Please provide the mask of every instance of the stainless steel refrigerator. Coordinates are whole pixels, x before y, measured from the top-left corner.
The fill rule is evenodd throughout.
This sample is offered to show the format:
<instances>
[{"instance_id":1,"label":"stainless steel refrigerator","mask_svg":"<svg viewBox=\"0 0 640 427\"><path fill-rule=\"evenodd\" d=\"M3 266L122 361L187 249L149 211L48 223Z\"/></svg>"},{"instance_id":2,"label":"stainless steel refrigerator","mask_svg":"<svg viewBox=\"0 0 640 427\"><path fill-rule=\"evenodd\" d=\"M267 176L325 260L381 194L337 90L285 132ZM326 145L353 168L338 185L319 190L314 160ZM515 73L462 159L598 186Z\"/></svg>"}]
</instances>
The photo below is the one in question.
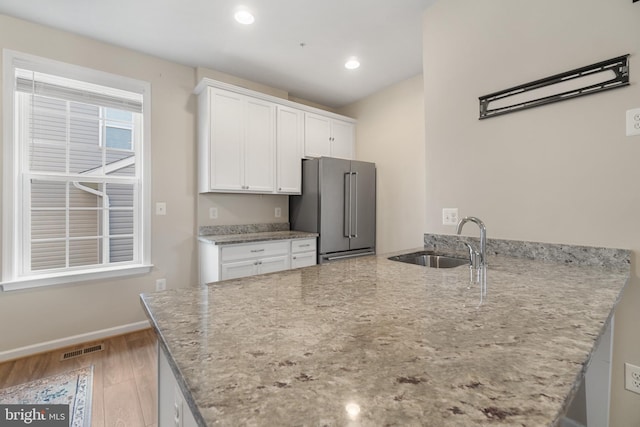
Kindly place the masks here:
<instances>
[{"instance_id":1,"label":"stainless steel refrigerator","mask_svg":"<svg viewBox=\"0 0 640 427\"><path fill-rule=\"evenodd\" d=\"M305 231L319 233L317 244L318 263L357 256L375 254L376 202L376 171L374 163L324 157L317 159L302 160L302 195L289 197L289 219L293 230Z\"/></svg>"}]
</instances>

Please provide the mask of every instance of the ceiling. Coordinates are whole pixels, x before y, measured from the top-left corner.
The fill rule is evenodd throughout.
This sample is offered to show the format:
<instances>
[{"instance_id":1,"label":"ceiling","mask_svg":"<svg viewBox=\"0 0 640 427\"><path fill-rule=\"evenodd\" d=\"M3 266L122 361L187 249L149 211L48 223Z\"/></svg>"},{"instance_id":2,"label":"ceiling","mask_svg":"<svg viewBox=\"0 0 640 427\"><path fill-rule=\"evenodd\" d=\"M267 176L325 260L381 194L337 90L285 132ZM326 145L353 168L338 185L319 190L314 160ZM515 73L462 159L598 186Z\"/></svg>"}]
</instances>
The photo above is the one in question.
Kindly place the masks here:
<instances>
[{"instance_id":1,"label":"ceiling","mask_svg":"<svg viewBox=\"0 0 640 427\"><path fill-rule=\"evenodd\" d=\"M305 99L335 108L351 103L394 83L422 73L422 13L434 0L110 0L1 0L0 13L47 25L191 66L209 68L287 91L290 96ZM244 26L234 21L233 14L239 5L245 6L255 14L255 24ZM362 66L355 70L344 69L344 63L350 56L358 56Z\"/></svg>"}]
</instances>

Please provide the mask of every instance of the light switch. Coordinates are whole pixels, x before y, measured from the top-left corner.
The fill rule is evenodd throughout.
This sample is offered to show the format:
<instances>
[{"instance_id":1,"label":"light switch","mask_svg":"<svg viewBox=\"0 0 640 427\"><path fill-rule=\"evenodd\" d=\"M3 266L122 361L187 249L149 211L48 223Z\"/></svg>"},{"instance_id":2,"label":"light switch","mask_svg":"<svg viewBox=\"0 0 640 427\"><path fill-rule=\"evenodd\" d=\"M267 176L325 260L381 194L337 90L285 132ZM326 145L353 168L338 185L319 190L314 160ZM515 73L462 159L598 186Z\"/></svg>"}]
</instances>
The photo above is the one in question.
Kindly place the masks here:
<instances>
[{"instance_id":1,"label":"light switch","mask_svg":"<svg viewBox=\"0 0 640 427\"><path fill-rule=\"evenodd\" d=\"M217 219L218 217L218 210L216 207L213 207L209 208L209 218L212 219Z\"/></svg>"},{"instance_id":2,"label":"light switch","mask_svg":"<svg viewBox=\"0 0 640 427\"><path fill-rule=\"evenodd\" d=\"M157 202L156 205L156 215L162 216L166 215L166 202Z\"/></svg>"},{"instance_id":3,"label":"light switch","mask_svg":"<svg viewBox=\"0 0 640 427\"><path fill-rule=\"evenodd\" d=\"M640 107L635 109L627 110L626 115L626 136L640 135Z\"/></svg>"}]
</instances>

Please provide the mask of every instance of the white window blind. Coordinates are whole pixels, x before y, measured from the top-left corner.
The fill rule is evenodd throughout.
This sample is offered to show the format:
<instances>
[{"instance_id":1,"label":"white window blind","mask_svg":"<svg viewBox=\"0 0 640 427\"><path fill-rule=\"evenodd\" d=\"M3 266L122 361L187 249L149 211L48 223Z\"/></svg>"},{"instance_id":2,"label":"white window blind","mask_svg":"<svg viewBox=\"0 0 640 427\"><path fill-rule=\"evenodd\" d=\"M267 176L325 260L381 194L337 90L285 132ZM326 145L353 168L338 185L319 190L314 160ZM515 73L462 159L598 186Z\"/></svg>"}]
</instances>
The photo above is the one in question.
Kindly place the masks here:
<instances>
[{"instance_id":1,"label":"white window blind","mask_svg":"<svg viewBox=\"0 0 640 427\"><path fill-rule=\"evenodd\" d=\"M42 277L102 271L108 268L148 264L148 239L143 213L149 211L144 205L149 184L143 179L148 166L144 165L144 97L141 93L21 67L15 67L13 77L13 112L15 116L13 132L13 182L17 185L13 192L12 215L4 215L13 219L12 242L3 241L4 247L11 246L17 251L9 266L5 256L3 267L3 288L7 290L6 282L27 280Z\"/></svg>"},{"instance_id":2,"label":"white window blind","mask_svg":"<svg viewBox=\"0 0 640 427\"><path fill-rule=\"evenodd\" d=\"M23 92L52 98L78 102L142 113L142 98L141 94L67 78L39 72L17 68L15 91Z\"/></svg>"}]
</instances>

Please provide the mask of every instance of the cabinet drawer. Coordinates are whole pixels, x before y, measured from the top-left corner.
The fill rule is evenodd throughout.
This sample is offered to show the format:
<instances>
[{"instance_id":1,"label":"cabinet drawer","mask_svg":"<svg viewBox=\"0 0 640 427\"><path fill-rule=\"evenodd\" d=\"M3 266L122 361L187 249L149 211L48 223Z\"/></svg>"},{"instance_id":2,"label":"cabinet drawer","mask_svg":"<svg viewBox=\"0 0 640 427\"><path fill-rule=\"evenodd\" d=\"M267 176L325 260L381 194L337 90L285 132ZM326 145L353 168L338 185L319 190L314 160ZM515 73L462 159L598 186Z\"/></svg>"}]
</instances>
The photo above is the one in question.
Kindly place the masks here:
<instances>
[{"instance_id":1,"label":"cabinet drawer","mask_svg":"<svg viewBox=\"0 0 640 427\"><path fill-rule=\"evenodd\" d=\"M291 267L292 269L316 265L316 252L314 251L312 252L307 252L303 253L293 254L291 258Z\"/></svg>"},{"instance_id":2,"label":"cabinet drawer","mask_svg":"<svg viewBox=\"0 0 640 427\"><path fill-rule=\"evenodd\" d=\"M315 251L316 249L316 241L315 237L310 239L293 240L291 244L291 249L292 253Z\"/></svg>"},{"instance_id":3,"label":"cabinet drawer","mask_svg":"<svg viewBox=\"0 0 640 427\"><path fill-rule=\"evenodd\" d=\"M289 253L289 241L280 241L278 242L273 242L257 243L245 245L232 245L222 247L222 262L224 262L255 258L261 258L281 255L285 255Z\"/></svg>"}]
</instances>

